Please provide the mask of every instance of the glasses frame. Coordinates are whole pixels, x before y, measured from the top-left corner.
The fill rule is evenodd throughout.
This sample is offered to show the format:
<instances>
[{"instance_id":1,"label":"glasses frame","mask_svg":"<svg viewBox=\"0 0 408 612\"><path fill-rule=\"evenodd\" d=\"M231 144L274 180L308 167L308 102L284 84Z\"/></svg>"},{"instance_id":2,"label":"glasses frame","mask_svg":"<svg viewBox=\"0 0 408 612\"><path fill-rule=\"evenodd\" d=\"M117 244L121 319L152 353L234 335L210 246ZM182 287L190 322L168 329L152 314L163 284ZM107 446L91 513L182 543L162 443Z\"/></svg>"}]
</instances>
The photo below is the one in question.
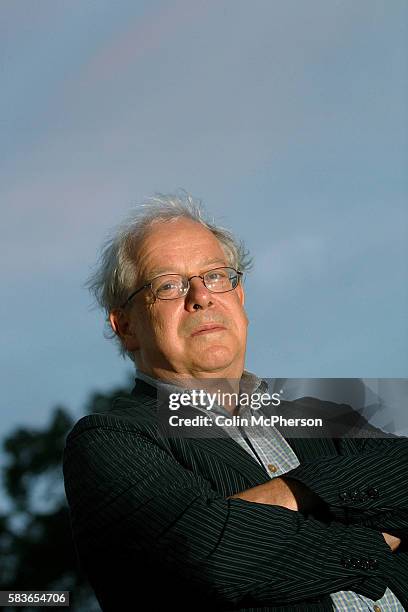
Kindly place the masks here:
<instances>
[{"instance_id":1,"label":"glasses frame","mask_svg":"<svg viewBox=\"0 0 408 612\"><path fill-rule=\"evenodd\" d=\"M190 281L194 278L201 278L204 285L210 292L215 293L225 293L236 289L240 282L241 277L243 276L243 272L235 269L231 266L222 266L209 270L202 275L192 275L191 277L187 278L182 275L178 274L173 274L175 276L179 276L184 279L186 278L188 284L186 292L182 295L178 296L174 298L161 298L156 295L152 288L152 283L158 278L166 276L172 275L171 273L167 274L158 275L130 294L126 301L120 306L123 308L132 300L135 295L144 289L151 287L150 288L155 298L161 300L168 301L185 297L190 289ZM223 269L227 269L234 270L238 278L236 286L230 289L223 291L214 291L209 288L204 281L204 277L208 274L214 271Z\"/></svg>"}]
</instances>

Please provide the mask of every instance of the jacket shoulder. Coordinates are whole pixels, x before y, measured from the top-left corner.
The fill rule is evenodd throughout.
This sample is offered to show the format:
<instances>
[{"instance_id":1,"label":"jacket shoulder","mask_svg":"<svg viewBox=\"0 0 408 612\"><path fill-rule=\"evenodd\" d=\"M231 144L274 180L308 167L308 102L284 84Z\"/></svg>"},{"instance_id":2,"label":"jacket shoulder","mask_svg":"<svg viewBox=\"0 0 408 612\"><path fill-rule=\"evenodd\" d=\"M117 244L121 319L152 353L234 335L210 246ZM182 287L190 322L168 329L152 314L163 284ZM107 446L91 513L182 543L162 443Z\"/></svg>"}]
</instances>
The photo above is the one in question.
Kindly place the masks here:
<instances>
[{"instance_id":1,"label":"jacket shoulder","mask_svg":"<svg viewBox=\"0 0 408 612\"><path fill-rule=\"evenodd\" d=\"M145 432L157 428L156 407L156 399L148 396L141 397L127 396L123 396L115 399L107 412L99 413L94 413L81 417L74 425L67 437L67 444L72 442L84 434L92 434L92 430L106 430L125 431L137 433Z\"/></svg>"}]
</instances>

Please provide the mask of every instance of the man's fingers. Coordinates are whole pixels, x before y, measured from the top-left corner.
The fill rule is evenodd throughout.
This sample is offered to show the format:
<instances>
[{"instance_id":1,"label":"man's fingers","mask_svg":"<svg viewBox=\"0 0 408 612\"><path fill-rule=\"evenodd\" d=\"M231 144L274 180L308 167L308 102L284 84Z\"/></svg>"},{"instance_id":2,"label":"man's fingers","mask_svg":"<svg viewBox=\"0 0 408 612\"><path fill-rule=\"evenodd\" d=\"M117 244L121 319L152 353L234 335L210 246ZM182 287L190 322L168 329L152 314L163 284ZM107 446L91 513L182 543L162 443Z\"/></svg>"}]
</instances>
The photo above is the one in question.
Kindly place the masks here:
<instances>
[{"instance_id":1,"label":"man's fingers","mask_svg":"<svg viewBox=\"0 0 408 612\"><path fill-rule=\"evenodd\" d=\"M401 542L401 539L397 537L387 533L383 532L382 534L386 542L389 546L393 552L398 548Z\"/></svg>"}]
</instances>

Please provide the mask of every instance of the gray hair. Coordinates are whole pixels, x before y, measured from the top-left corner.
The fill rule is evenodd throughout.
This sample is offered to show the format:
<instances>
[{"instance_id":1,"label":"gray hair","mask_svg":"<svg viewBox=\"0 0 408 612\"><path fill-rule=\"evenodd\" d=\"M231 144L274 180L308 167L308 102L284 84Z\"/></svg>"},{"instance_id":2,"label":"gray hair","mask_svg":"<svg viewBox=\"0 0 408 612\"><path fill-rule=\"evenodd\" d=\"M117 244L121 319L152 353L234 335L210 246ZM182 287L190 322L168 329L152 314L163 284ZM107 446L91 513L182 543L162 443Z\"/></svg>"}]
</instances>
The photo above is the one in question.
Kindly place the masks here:
<instances>
[{"instance_id":1,"label":"gray hair","mask_svg":"<svg viewBox=\"0 0 408 612\"><path fill-rule=\"evenodd\" d=\"M112 311L121 307L126 300L130 292L135 289L137 273L135 262L135 248L153 224L160 222L171 222L181 217L189 219L201 224L213 233L220 243L229 264L236 269L245 272L252 268L252 260L242 241L238 241L230 231L215 224L214 220L207 218L201 201L195 199L185 192L181 195L167 194L157 194L145 200L139 205L133 208L125 220L114 229L103 244L97 264L85 284L93 296L97 305L104 310L106 317L105 337L116 340L120 354L124 357L128 356L134 362L134 355L124 348L120 339L110 326L109 315Z\"/></svg>"}]
</instances>

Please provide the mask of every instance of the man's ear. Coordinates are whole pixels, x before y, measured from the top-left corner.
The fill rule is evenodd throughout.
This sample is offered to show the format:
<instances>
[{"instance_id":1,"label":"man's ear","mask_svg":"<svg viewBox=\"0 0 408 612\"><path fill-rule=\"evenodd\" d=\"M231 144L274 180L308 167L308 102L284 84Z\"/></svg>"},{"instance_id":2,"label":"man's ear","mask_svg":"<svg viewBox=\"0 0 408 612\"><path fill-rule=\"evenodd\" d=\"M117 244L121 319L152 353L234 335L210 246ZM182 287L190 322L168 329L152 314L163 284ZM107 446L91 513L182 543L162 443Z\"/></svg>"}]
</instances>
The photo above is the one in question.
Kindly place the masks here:
<instances>
[{"instance_id":1,"label":"man's ear","mask_svg":"<svg viewBox=\"0 0 408 612\"><path fill-rule=\"evenodd\" d=\"M122 309L115 309L109 315L109 320L112 328L116 335L120 337L127 351L134 351L139 349L139 344L137 335L134 324L132 324L131 317L129 313Z\"/></svg>"},{"instance_id":2,"label":"man's ear","mask_svg":"<svg viewBox=\"0 0 408 612\"><path fill-rule=\"evenodd\" d=\"M244 306L245 300L245 294L244 289L241 283L239 283L236 288L236 291L239 297L242 306Z\"/></svg>"}]
</instances>

